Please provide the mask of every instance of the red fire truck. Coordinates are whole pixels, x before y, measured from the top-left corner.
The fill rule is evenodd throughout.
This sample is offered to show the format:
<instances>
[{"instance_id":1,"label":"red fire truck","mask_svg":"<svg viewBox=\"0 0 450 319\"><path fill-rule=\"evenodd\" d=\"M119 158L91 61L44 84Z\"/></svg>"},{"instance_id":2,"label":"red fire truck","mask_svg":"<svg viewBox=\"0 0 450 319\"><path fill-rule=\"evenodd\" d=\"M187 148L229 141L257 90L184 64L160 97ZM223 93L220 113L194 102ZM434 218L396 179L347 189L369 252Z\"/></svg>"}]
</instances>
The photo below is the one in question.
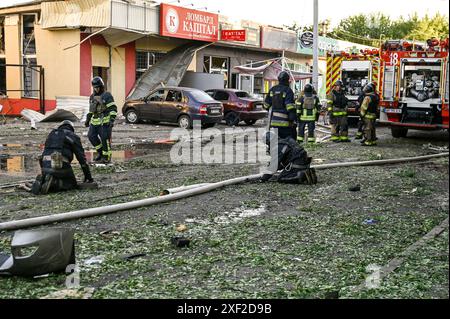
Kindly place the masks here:
<instances>
[{"instance_id":1,"label":"red fire truck","mask_svg":"<svg viewBox=\"0 0 450 319\"><path fill-rule=\"evenodd\" d=\"M426 44L420 45L401 40L386 41L381 49L381 63L380 122L391 125L392 136L396 138L401 137L406 137L408 129L426 130L449 129L449 62L448 57L449 39L441 41L436 39L428 40Z\"/></svg>"},{"instance_id":2,"label":"red fire truck","mask_svg":"<svg viewBox=\"0 0 450 319\"><path fill-rule=\"evenodd\" d=\"M344 84L345 92L348 99L348 113L350 117L360 117L356 110L358 106L358 97L360 96L365 85L372 82L377 84L377 91L378 91L380 59L378 49L366 49L359 52L327 52L327 72L326 91L327 95L331 92L337 80L342 80Z\"/></svg>"}]
</instances>

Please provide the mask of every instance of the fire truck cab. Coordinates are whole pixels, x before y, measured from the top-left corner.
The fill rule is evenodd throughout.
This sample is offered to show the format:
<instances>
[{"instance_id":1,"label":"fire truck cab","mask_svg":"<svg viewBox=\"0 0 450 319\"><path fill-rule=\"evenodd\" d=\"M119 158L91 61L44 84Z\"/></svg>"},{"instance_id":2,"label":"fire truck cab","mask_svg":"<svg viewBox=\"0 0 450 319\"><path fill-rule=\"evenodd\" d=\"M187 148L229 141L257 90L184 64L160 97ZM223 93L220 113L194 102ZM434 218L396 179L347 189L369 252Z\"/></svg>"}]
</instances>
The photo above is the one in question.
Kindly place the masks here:
<instances>
[{"instance_id":1,"label":"fire truck cab","mask_svg":"<svg viewBox=\"0 0 450 319\"><path fill-rule=\"evenodd\" d=\"M432 130L449 128L449 112L448 108L449 90L449 83L448 38L444 41L433 39L427 41L427 45L418 45L403 41L388 41L382 46L381 55L381 77L380 122L390 124L393 137L406 137L408 129Z\"/></svg>"}]
</instances>

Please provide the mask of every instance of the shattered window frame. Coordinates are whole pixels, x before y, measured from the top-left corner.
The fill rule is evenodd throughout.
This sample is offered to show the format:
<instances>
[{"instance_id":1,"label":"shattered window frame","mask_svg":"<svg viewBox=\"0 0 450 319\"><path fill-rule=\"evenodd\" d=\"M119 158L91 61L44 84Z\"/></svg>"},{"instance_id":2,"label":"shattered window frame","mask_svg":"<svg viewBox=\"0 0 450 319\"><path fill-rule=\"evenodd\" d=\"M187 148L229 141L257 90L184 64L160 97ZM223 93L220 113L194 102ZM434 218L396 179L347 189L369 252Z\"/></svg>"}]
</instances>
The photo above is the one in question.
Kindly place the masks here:
<instances>
[{"instance_id":1,"label":"shattered window frame","mask_svg":"<svg viewBox=\"0 0 450 319\"><path fill-rule=\"evenodd\" d=\"M217 56L207 56L205 55L203 59L203 72L205 73L216 74L222 74L224 77L224 87L227 88L229 87L230 79L230 59L229 57ZM219 63L214 66L214 62L220 61L218 60L222 60L224 62L221 64Z\"/></svg>"},{"instance_id":2,"label":"shattered window frame","mask_svg":"<svg viewBox=\"0 0 450 319\"><path fill-rule=\"evenodd\" d=\"M136 50L136 55L135 59L136 63L136 80L137 80L149 69L163 58L167 53L165 52L156 51L140 50Z\"/></svg>"},{"instance_id":3,"label":"shattered window frame","mask_svg":"<svg viewBox=\"0 0 450 319\"><path fill-rule=\"evenodd\" d=\"M36 42L35 39L35 25L38 20L38 13L26 13L21 15L21 43L22 61L25 66L22 69L22 74L21 78L22 82L22 97L27 98L39 98L39 71L32 66L37 66ZM25 21L31 17L32 17L31 21ZM33 25L27 27L26 23Z\"/></svg>"}]
</instances>

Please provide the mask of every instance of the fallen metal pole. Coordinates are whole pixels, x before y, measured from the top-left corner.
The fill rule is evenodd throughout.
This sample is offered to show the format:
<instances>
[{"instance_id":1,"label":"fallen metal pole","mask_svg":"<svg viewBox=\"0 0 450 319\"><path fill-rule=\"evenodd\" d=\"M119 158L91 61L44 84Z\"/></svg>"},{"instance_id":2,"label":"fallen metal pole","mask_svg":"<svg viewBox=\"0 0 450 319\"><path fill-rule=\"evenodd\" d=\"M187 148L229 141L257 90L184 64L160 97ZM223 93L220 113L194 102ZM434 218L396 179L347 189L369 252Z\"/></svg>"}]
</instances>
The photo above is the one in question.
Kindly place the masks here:
<instances>
[{"instance_id":1,"label":"fallen metal pole","mask_svg":"<svg viewBox=\"0 0 450 319\"><path fill-rule=\"evenodd\" d=\"M183 191L173 194L140 200L119 204L81 210L53 215L44 216L0 223L0 231L20 229L28 227L37 226L58 222L107 214L111 213L139 208L156 204L164 203L209 192L216 189L235 184L258 180L262 177L262 174L251 175L227 180ZM445 153L414 157L393 159L368 161L326 164L311 166L316 169L325 169L341 167L358 166L370 166L408 162L420 161L449 156L448 152Z\"/></svg>"}]
</instances>

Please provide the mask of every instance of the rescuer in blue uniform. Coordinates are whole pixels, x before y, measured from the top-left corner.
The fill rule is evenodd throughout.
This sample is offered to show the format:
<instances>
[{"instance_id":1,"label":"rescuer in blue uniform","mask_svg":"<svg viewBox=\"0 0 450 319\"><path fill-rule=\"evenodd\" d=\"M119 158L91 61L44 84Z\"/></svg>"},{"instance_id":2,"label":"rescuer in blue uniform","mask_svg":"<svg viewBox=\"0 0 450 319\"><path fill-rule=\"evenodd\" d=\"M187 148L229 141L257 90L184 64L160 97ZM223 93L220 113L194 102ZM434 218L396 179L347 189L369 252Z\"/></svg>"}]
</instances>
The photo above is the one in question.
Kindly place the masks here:
<instances>
[{"instance_id":1,"label":"rescuer in blue uniform","mask_svg":"<svg viewBox=\"0 0 450 319\"><path fill-rule=\"evenodd\" d=\"M111 139L113 126L117 115L117 107L111 94L111 93L105 91L105 86L101 77L95 76L92 81L93 93L90 97L90 107L85 124L86 127L89 127L88 137L90 142L95 148L98 154L94 161L98 162L107 163L111 161L112 154L111 147Z\"/></svg>"},{"instance_id":2,"label":"rescuer in blue uniform","mask_svg":"<svg viewBox=\"0 0 450 319\"><path fill-rule=\"evenodd\" d=\"M271 88L265 100L264 105L265 109L269 110L271 108L272 110L270 127L278 129L278 135L280 139L291 137L296 141L296 109L294 93L289 85L290 80L290 76L287 71L282 71L278 77L279 84Z\"/></svg>"}]
</instances>

